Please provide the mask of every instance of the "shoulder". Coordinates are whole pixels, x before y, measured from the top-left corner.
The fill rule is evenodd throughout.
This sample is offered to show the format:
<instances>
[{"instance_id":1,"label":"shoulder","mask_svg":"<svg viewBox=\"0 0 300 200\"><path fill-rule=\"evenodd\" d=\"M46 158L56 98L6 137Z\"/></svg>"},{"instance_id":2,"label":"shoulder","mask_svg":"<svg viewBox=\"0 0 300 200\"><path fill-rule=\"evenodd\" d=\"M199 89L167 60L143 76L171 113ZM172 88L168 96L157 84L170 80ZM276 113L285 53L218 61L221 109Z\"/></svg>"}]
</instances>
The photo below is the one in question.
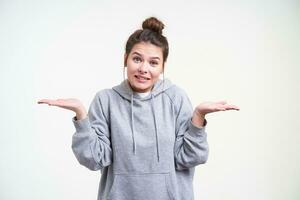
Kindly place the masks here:
<instances>
[{"instance_id":1,"label":"shoulder","mask_svg":"<svg viewBox=\"0 0 300 200\"><path fill-rule=\"evenodd\" d=\"M109 117L110 103L110 97L111 93L110 89L103 89L99 90L95 93L92 101L90 105L90 112L95 111L93 112L98 112L102 113L102 114L107 121L109 121Z\"/></svg>"},{"instance_id":2,"label":"shoulder","mask_svg":"<svg viewBox=\"0 0 300 200\"><path fill-rule=\"evenodd\" d=\"M111 89L103 89L99 90L95 93L91 104L93 104L100 105L102 108L103 109L109 106L110 98L110 97L112 94L112 93Z\"/></svg>"},{"instance_id":3,"label":"shoulder","mask_svg":"<svg viewBox=\"0 0 300 200\"><path fill-rule=\"evenodd\" d=\"M176 115L181 112L191 112L192 110L192 105L190 100L185 90L181 87L177 85L174 85L164 92L170 99L170 100L172 103L175 110Z\"/></svg>"},{"instance_id":4,"label":"shoulder","mask_svg":"<svg viewBox=\"0 0 300 200\"><path fill-rule=\"evenodd\" d=\"M111 99L116 97L117 96L118 96L116 92L111 88L106 88L104 89L98 90L94 96L94 98L95 98L102 101L109 101Z\"/></svg>"},{"instance_id":5,"label":"shoulder","mask_svg":"<svg viewBox=\"0 0 300 200\"><path fill-rule=\"evenodd\" d=\"M97 97L99 99L103 99L107 98L111 95L111 91L110 90L112 89L102 89L98 91L97 91L95 95L95 97Z\"/></svg>"},{"instance_id":6,"label":"shoulder","mask_svg":"<svg viewBox=\"0 0 300 200\"><path fill-rule=\"evenodd\" d=\"M171 102L176 105L181 104L181 102L185 101L186 100L190 101L189 100L188 96L185 90L181 87L175 84L173 84L172 87L168 88L165 92L165 94L169 97Z\"/></svg>"}]
</instances>

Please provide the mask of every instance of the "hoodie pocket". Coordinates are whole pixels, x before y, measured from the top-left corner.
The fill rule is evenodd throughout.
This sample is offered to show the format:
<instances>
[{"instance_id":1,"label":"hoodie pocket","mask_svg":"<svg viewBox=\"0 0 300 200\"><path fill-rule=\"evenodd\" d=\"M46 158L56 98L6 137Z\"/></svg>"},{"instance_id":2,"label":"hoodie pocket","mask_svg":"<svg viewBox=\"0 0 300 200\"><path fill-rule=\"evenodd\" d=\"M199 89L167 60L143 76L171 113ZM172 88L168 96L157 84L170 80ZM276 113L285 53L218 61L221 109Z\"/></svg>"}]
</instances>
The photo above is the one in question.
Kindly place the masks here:
<instances>
[{"instance_id":1,"label":"hoodie pocket","mask_svg":"<svg viewBox=\"0 0 300 200\"><path fill-rule=\"evenodd\" d=\"M140 200L144 199L151 200L174 200L173 194L174 194L172 189L170 186L170 173L148 173L146 174L116 174L110 191L108 197L109 200Z\"/></svg>"}]
</instances>

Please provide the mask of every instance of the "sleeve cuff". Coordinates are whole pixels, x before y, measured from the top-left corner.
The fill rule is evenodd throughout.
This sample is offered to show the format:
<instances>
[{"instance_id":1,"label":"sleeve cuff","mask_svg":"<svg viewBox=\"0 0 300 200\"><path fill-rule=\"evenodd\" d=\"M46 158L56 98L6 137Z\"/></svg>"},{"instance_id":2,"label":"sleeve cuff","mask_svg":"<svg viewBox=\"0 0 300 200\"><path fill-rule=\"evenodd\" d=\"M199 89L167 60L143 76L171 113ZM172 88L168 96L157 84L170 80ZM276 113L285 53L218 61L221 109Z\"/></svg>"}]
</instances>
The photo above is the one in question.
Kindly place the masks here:
<instances>
[{"instance_id":1,"label":"sleeve cuff","mask_svg":"<svg viewBox=\"0 0 300 200\"><path fill-rule=\"evenodd\" d=\"M204 121L203 127L200 127L196 126L192 123L192 119L190 119L189 122L189 130L188 128L189 132L188 130L189 135L193 136L194 137L202 137L203 134L206 134L205 129L206 129L207 121L205 118Z\"/></svg>"},{"instance_id":2,"label":"sleeve cuff","mask_svg":"<svg viewBox=\"0 0 300 200\"><path fill-rule=\"evenodd\" d=\"M90 130L91 128L89 120L89 117L83 118L85 119L77 120L75 115L72 119L72 121L75 127L77 133L78 132L86 132Z\"/></svg>"}]
</instances>

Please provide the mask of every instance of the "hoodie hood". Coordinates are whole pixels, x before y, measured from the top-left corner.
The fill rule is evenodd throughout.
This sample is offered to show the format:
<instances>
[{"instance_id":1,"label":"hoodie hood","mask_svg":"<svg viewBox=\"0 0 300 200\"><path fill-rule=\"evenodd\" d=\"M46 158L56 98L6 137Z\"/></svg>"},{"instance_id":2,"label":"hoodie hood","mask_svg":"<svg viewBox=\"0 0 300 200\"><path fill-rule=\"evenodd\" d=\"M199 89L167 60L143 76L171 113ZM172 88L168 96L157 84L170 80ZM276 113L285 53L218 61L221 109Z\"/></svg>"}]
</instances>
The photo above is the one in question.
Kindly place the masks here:
<instances>
[{"instance_id":1,"label":"hoodie hood","mask_svg":"<svg viewBox=\"0 0 300 200\"><path fill-rule=\"evenodd\" d=\"M160 154L159 151L159 129L157 121L157 119L155 111L154 98L161 94L168 89L173 86L173 85L169 79L163 79L165 80L158 79L158 80L154 85L154 86L150 92L150 94L143 98L142 98L136 94L135 93L132 89L128 82L128 78L121 83L121 84L114 87L112 89L127 100L130 101L131 109L131 126L132 136L133 154L136 154L137 148L136 150L135 134L134 113L134 108L133 103L134 99L139 99L143 101L147 101L150 100L151 102L152 115L153 117L155 128L156 145L157 159L159 163Z\"/></svg>"}]
</instances>

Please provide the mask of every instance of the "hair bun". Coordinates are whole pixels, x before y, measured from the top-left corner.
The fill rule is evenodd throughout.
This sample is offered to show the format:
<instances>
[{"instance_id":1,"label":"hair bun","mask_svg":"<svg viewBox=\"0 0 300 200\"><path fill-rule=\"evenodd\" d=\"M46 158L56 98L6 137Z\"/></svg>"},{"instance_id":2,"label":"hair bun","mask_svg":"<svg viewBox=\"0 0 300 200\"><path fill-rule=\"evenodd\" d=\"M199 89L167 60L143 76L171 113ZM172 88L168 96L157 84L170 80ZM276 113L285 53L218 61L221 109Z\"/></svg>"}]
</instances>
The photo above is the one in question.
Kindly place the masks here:
<instances>
[{"instance_id":1,"label":"hair bun","mask_svg":"<svg viewBox=\"0 0 300 200\"><path fill-rule=\"evenodd\" d=\"M164 29L164 25L161 21L154 17L149 17L151 18L148 18L143 22L142 27L144 29L149 29L160 34L162 34L162 30Z\"/></svg>"}]
</instances>

